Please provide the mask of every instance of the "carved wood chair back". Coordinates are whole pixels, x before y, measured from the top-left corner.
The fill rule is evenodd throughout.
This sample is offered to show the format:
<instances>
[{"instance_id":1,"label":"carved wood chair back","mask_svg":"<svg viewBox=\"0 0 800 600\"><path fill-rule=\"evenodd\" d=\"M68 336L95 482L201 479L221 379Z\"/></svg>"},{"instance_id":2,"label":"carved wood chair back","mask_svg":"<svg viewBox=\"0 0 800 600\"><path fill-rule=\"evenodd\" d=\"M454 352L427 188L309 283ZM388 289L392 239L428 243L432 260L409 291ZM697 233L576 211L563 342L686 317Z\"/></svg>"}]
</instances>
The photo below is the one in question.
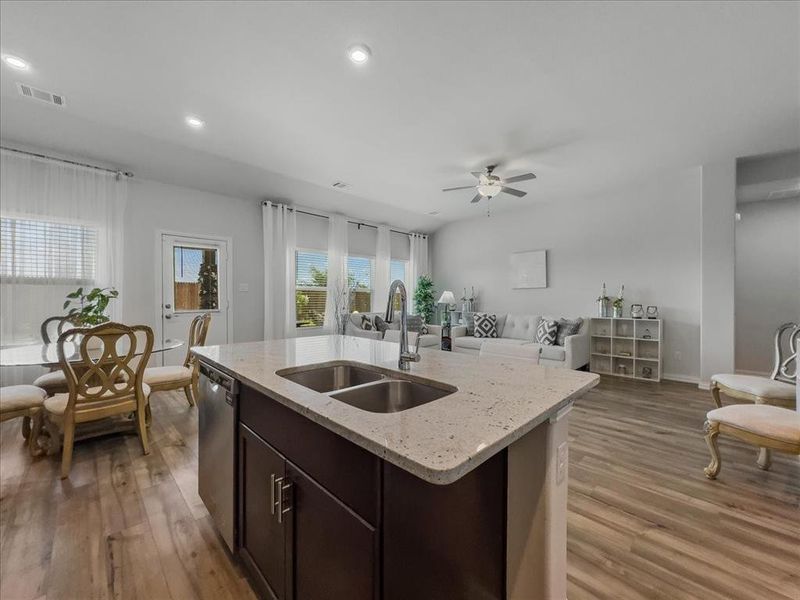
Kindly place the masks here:
<instances>
[{"instance_id":1,"label":"carved wood chair back","mask_svg":"<svg viewBox=\"0 0 800 600\"><path fill-rule=\"evenodd\" d=\"M786 383L794 384L796 382L798 359L798 349L800 346L800 326L796 323L790 322L784 324L779 327L775 334L774 342L775 350L775 361L773 370L771 374L772 379Z\"/></svg>"},{"instance_id":2,"label":"carved wood chair back","mask_svg":"<svg viewBox=\"0 0 800 600\"><path fill-rule=\"evenodd\" d=\"M187 352L184 363L184 367L193 368L196 361L194 356L191 352L191 348L197 346L204 346L210 325L211 317L211 313L205 313L195 317L190 324L187 345Z\"/></svg>"},{"instance_id":3,"label":"carved wood chair back","mask_svg":"<svg viewBox=\"0 0 800 600\"><path fill-rule=\"evenodd\" d=\"M152 352L154 337L152 329L142 325L131 327L118 323L110 322L88 328L76 328L65 331L59 336L57 348L61 367L66 376L69 390L69 398L64 417L74 415L76 421L92 420L127 410L136 410L145 407L146 401L142 386L144 369ZM65 352L65 343L79 338L78 347L79 362L70 362Z\"/></svg>"},{"instance_id":4,"label":"carved wood chair back","mask_svg":"<svg viewBox=\"0 0 800 600\"><path fill-rule=\"evenodd\" d=\"M44 320L41 325L40 330L42 341L46 344L50 344L57 340L64 331L68 328L76 328L78 324L73 321L67 316L53 316Z\"/></svg>"}]
</instances>

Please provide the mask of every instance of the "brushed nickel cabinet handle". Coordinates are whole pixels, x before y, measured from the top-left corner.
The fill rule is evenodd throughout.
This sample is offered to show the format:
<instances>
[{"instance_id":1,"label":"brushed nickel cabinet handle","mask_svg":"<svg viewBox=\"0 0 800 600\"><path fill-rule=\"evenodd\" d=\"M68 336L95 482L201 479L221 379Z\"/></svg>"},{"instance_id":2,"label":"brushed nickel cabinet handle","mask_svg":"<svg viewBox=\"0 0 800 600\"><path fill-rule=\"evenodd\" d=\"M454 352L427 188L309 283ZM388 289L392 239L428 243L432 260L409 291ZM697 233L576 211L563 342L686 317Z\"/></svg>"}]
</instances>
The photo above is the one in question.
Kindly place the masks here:
<instances>
[{"instance_id":1,"label":"brushed nickel cabinet handle","mask_svg":"<svg viewBox=\"0 0 800 600\"><path fill-rule=\"evenodd\" d=\"M276 502L275 495L275 485L276 479L275 474L270 474L270 514L273 515L275 514L275 506Z\"/></svg>"},{"instance_id":2,"label":"brushed nickel cabinet handle","mask_svg":"<svg viewBox=\"0 0 800 600\"><path fill-rule=\"evenodd\" d=\"M283 515L291 511L291 504L285 508L283 507L284 501L284 492L289 490L293 487L291 483L283 484L283 478L280 478L280 480L275 480L278 484L278 523L283 523ZM290 503L292 498L289 498Z\"/></svg>"}]
</instances>

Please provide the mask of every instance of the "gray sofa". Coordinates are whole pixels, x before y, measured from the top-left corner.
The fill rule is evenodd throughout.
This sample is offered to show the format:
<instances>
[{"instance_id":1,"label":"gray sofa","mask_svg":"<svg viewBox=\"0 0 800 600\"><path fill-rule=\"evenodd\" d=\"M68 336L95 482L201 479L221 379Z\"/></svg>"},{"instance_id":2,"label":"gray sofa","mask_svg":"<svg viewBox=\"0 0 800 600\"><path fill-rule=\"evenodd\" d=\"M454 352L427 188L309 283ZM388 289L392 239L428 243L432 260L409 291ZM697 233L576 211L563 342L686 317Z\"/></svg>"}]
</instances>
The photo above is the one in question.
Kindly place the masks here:
<instances>
[{"instance_id":1,"label":"gray sofa","mask_svg":"<svg viewBox=\"0 0 800 600\"><path fill-rule=\"evenodd\" d=\"M534 342L538 324L541 319L558 320L548 316L531 315L497 314L498 338L476 338L469 334L466 326L457 326L452 328L452 343L454 352L479 354L482 345L486 343L525 347L524 353L531 347L539 347L541 351L539 365L578 369L589 363L589 319L585 317L577 334L565 337L563 346L553 345L541 345Z\"/></svg>"},{"instance_id":2,"label":"gray sofa","mask_svg":"<svg viewBox=\"0 0 800 600\"><path fill-rule=\"evenodd\" d=\"M373 323L375 315L383 317L383 313L371 312L369 313L354 313L348 316L345 326L345 334L365 338L389 341L399 343L400 339L399 322L399 318L394 320L389 329L383 333L375 329L366 330L362 328L362 317L367 316ZM437 325L427 325L428 333L420 335L416 332L410 330L408 342L411 347L439 347L441 338L441 327Z\"/></svg>"}]
</instances>

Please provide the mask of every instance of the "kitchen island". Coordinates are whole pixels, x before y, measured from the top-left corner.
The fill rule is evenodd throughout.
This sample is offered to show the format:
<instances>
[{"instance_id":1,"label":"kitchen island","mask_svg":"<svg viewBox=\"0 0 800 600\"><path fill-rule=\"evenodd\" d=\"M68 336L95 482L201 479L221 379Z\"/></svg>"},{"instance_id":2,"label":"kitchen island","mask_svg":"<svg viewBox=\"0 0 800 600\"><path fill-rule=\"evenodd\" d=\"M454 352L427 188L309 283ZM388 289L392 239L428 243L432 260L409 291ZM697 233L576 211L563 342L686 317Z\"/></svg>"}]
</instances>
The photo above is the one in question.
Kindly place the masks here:
<instances>
[{"instance_id":1,"label":"kitchen island","mask_svg":"<svg viewBox=\"0 0 800 600\"><path fill-rule=\"evenodd\" d=\"M231 497L234 508L230 549L242 559L258 592L265 598L341 599L564 599L566 595L566 516L567 414L573 401L598 383L598 375L540 366L513 359L488 358L422 349L421 360L408 371L397 370L398 344L345 336L317 337L194 348L204 371L212 379L201 385L200 490L206 505L213 504L204 493L204 473L222 458L234 464ZM215 404L213 369L235 380L232 424L227 436L236 440L229 458L216 437L204 435L203 403ZM208 506L213 517L218 507Z\"/></svg>"}]
</instances>

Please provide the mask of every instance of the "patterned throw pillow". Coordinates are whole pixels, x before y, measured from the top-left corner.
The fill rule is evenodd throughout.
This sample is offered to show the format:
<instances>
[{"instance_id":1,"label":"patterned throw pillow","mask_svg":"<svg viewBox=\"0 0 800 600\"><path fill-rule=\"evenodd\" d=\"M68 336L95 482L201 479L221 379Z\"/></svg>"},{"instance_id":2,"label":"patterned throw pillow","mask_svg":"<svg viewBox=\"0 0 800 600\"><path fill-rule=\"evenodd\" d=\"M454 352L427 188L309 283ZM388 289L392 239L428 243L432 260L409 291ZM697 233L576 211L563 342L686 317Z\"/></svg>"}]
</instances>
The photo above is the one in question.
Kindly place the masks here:
<instances>
[{"instance_id":1,"label":"patterned throw pillow","mask_svg":"<svg viewBox=\"0 0 800 600\"><path fill-rule=\"evenodd\" d=\"M373 329L373 325L372 321L370 317L366 315L362 315L361 318L361 328L366 331L369 331Z\"/></svg>"},{"instance_id":2,"label":"patterned throw pillow","mask_svg":"<svg viewBox=\"0 0 800 600\"><path fill-rule=\"evenodd\" d=\"M380 316L376 315L374 318L374 324L376 329L382 333L384 333L388 330L393 329L399 329L399 318L394 318L392 322L388 323Z\"/></svg>"},{"instance_id":3,"label":"patterned throw pillow","mask_svg":"<svg viewBox=\"0 0 800 600\"><path fill-rule=\"evenodd\" d=\"M544 345L554 345L557 339L558 325L558 321L549 321L543 319L539 321L536 334L536 343Z\"/></svg>"},{"instance_id":4,"label":"patterned throw pillow","mask_svg":"<svg viewBox=\"0 0 800 600\"><path fill-rule=\"evenodd\" d=\"M572 320L561 318L558 322L557 340L555 345L564 346L565 341L565 337L577 334L583 323L583 319L579 318Z\"/></svg>"},{"instance_id":5,"label":"patterned throw pillow","mask_svg":"<svg viewBox=\"0 0 800 600\"><path fill-rule=\"evenodd\" d=\"M478 313L474 313L474 338L497 338L497 316L494 314Z\"/></svg>"},{"instance_id":6,"label":"patterned throw pillow","mask_svg":"<svg viewBox=\"0 0 800 600\"><path fill-rule=\"evenodd\" d=\"M424 324L421 315L407 315L407 321L408 331L421 333L421 330ZM398 315L395 319L399 322L400 317Z\"/></svg>"}]
</instances>

